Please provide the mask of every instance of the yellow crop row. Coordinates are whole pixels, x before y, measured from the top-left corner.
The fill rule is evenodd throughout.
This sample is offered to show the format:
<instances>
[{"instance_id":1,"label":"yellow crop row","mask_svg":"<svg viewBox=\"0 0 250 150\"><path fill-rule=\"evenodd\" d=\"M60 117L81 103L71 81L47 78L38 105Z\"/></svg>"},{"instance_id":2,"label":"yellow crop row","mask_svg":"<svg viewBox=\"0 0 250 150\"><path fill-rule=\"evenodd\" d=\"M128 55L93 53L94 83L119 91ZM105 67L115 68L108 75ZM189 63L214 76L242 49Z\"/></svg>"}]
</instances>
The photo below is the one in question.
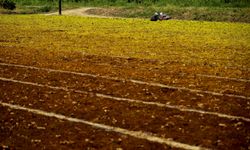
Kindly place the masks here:
<instances>
[{"instance_id":1,"label":"yellow crop row","mask_svg":"<svg viewBox=\"0 0 250 150\"><path fill-rule=\"evenodd\" d=\"M38 51L82 51L88 54L128 57L133 57L151 59L158 59L162 61L180 61L186 63L215 63L219 65L241 66L250 67L250 24L238 23L205 22L189 21L182 21L176 20L153 22L141 19L119 19L97 18L91 18L63 16L26 15L25 15L0 15L0 48L7 47L13 47L17 48L21 47Z\"/></svg>"}]
</instances>

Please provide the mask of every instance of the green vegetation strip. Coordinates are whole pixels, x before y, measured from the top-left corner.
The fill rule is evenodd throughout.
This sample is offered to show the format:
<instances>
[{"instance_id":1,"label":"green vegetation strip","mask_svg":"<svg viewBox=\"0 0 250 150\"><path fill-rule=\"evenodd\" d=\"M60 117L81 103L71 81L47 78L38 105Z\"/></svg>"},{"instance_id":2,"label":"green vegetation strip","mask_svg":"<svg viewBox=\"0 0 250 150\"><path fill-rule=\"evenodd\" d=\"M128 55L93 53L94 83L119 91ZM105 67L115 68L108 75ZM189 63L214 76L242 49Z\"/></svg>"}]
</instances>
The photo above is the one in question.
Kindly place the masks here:
<instances>
[{"instance_id":1,"label":"green vegetation strip","mask_svg":"<svg viewBox=\"0 0 250 150\"><path fill-rule=\"evenodd\" d=\"M236 22L243 22L250 23L250 4L249 0L63 0L62 3L63 10L76 8L83 7L99 7L100 9L91 10L91 14L97 14L122 17L137 18L149 18L157 11L161 11L173 16L171 17L176 19L195 20L217 21ZM58 9L58 0L0 0L0 14L5 13L32 14L37 13L56 12ZM1 2L5 1L12 2L16 3L16 10L11 11L6 9L1 9Z\"/></svg>"}]
</instances>

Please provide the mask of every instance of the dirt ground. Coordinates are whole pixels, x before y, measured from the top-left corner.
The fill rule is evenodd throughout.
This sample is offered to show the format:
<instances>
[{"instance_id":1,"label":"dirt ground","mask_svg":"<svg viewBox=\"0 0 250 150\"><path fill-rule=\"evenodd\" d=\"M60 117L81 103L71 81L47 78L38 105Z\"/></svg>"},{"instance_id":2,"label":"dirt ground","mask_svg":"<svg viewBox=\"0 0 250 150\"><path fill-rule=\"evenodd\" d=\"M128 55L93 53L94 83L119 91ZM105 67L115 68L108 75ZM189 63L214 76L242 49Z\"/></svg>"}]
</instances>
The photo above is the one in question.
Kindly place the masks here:
<instances>
[{"instance_id":1,"label":"dirt ground","mask_svg":"<svg viewBox=\"0 0 250 150\"><path fill-rule=\"evenodd\" d=\"M148 60L133 58L124 58L105 56L86 55L79 52L64 52L52 55L29 53L20 53L14 48L0 47L0 134L0 145L2 149L131 149L178 149L178 146L152 141L145 137L141 138L136 137L112 130L106 130L93 126L39 114L26 110L12 108L2 104L4 103L63 115L113 127L117 127L131 131L139 131L148 135L201 148L218 149L250 149L250 86L249 71L241 68L223 68L194 65L186 65L176 62L162 62L155 60Z\"/></svg>"},{"instance_id":2,"label":"dirt ground","mask_svg":"<svg viewBox=\"0 0 250 150\"><path fill-rule=\"evenodd\" d=\"M83 7L85 8L72 9L68 10L64 10L62 11L62 15L77 16L91 17L106 18L117 18L119 17L110 16L109 17L108 12L107 10L103 11L104 10L100 8L90 7ZM91 12L93 11L100 12L102 12L103 15L95 15ZM53 12L55 13L49 13L44 15L58 15L58 12Z\"/></svg>"}]
</instances>

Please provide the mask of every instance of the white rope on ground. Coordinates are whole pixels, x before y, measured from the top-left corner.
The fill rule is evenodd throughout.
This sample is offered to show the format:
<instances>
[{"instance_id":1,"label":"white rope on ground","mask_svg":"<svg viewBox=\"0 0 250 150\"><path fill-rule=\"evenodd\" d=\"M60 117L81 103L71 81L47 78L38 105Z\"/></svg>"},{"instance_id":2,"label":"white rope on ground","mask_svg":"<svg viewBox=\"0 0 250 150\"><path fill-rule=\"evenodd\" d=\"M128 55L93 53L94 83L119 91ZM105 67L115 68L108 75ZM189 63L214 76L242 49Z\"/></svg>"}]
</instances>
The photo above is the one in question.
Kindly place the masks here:
<instances>
[{"instance_id":1,"label":"white rope on ground","mask_svg":"<svg viewBox=\"0 0 250 150\"><path fill-rule=\"evenodd\" d=\"M192 92L197 93L202 93L209 94L217 96L224 96L237 98L246 99L250 100L250 97L245 96L241 95L227 94L219 93L210 91L200 90L195 89L191 89L184 87L179 87L171 86L159 83L146 82L142 81L141 81L130 79L129 81L134 83L141 84L145 85L154 86L165 88L179 90Z\"/></svg>"},{"instance_id":2,"label":"white rope on ground","mask_svg":"<svg viewBox=\"0 0 250 150\"><path fill-rule=\"evenodd\" d=\"M0 77L0 80L7 82L11 82L28 85L42 87L58 90L62 90L68 92L74 92L84 94L94 94L98 97L103 98L114 99L112 100L123 101L133 103L143 104L146 105L150 105L159 107L163 107L171 109L175 109L184 112L192 112L202 114L204 114L216 116L221 118L225 118L233 120L241 120L245 121L250 122L250 118L245 118L247 117L229 115L221 113L216 112L212 112L194 109L179 107L181 106L171 105L155 102L149 102L141 100L132 99L126 98L116 97L108 95L97 93L90 92L79 90L69 89L65 87L58 87L46 85L38 84L39 83L28 82L11 79L4 78Z\"/></svg>"},{"instance_id":3,"label":"white rope on ground","mask_svg":"<svg viewBox=\"0 0 250 150\"><path fill-rule=\"evenodd\" d=\"M0 65L5 66L10 66L24 68L40 70L43 70L53 72L65 73L78 75L83 76L99 77L108 79L119 80L124 80L126 79L121 79L112 77L97 75L87 73L83 73L70 71L66 71L53 69L45 68L41 68L32 66L20 65L14 64L0 63ZM244 82L250 82L250 79L237 78L225 77L213 75L201 74L197 74L193 75L190 75L193 77L197 76L211 78L222 79L235 81ZM182 75L191 76L187 73L181 73Z\"/></svg>"},{"instance_id":4,"label":"white rope on ground","mask_svg":"<svg viewBox=\"0 0 250 150\"><path fill-rule=\"evenodd\" d=\"M0 63L0 65L5 66L10 66L24 68L40 70L43 70L51 72L55 72L71 74L82 76L87 76L97 78L99 77L100 78L111 80L130 82L138 84L153 86L158 87L172 89L180 90L185 91L193 92L198 93L202 93L209 94L217 96L224 96L238 98L245 99L249 99L250 101L250 97L245 96L241 95L218 93L216 92L203 90L191 89L184 87L179 87L167 85L159 83L149 82L142 81L131 79L123 79L116 77L112 77L97 75L92 74L75 72L59 70L44 68L40 68L31 66L19 65L12 64ZM237 81L244 80L247 82L249 81L246 79L241 79ZM236 78L232 79L233 80Z\"/></svg>"},{"instance_id":5,"label":"white rope on ground","mask_svg":"<svg viewBox=\"0 0 250 150\"><path fill-rule=\"evenodd\" d=\"M59 114L55 114L57 113L43 111L43 110L28 108L17 105L6 103L0 101L0 104L5 107L10 107L8 108L19 110L26 111L31 113L48 117L51 117L56 118L62 120L66 120L70 122L80 123L94 127L98 128L103 129L108 132L114 132L122 134L127 135L140 139L147 140L153 142L167 145L174 148L179 148L189 150L208 150L208 148L198 147L200 146L195 146L183 143L178 142L168 139L160 137L154 136L154 135L147 132L137 131L133 131L117 127L92 122L81 119L66 116Z\"/></svg>"},{"instance_id":6,"label":"white rope on ground","mask_svg":"<svg viewBox=\"0 0 250 150\"><path fill-rule=\"evenodd\" d=\"M221 79L234 81L245 82L250 82L250 80L249 79L237 78L225 77L213 75L199 74L195 74L195 76L197 76L211 78Z\"/></svg>"}]
</instances>

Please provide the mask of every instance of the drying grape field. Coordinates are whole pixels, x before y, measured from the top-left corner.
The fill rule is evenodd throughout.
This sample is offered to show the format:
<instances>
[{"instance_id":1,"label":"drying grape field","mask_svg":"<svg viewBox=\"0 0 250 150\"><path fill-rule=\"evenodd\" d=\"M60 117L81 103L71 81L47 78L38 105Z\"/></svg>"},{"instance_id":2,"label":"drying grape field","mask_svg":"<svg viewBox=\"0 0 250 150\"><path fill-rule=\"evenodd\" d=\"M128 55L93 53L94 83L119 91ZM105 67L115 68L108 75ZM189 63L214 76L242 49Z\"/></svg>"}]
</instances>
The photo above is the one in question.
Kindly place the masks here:
<instances>
[{"instance_id":1,"label":"drying grape field","mask_svg":"<svg viewBox=\"0 0 250 150\"><path fill-rule=\"evenodd\" d=\"M168 22L152 22L140 19L117 19L56 16L22 15L0 15L0 145L2 149L156 149L214 149L229 150L233 149L250 150L250 44L250 25L237 23L199 22L173 20Z\"/></svg>"}]
</instances>

